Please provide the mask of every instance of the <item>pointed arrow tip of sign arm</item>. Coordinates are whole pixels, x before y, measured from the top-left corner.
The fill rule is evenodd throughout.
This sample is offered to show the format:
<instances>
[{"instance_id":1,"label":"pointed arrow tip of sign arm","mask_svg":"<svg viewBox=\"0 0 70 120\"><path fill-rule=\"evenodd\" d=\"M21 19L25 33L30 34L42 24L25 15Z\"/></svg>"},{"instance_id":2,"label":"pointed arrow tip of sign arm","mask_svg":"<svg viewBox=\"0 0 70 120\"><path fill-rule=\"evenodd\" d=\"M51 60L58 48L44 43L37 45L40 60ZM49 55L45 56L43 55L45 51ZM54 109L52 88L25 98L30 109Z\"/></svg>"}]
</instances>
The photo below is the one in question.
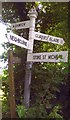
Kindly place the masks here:
<instances>
[{"instance_id":1,"label":"pointed arrow tip of sign arm","mask_svg":"<svg viewBox=\"0 0 70 120\"><path fill-rule=\"evenodd\" d=\"M62 46L65 42L63 38L62 37L61 44Z\"/></svg>"}]
</instances>

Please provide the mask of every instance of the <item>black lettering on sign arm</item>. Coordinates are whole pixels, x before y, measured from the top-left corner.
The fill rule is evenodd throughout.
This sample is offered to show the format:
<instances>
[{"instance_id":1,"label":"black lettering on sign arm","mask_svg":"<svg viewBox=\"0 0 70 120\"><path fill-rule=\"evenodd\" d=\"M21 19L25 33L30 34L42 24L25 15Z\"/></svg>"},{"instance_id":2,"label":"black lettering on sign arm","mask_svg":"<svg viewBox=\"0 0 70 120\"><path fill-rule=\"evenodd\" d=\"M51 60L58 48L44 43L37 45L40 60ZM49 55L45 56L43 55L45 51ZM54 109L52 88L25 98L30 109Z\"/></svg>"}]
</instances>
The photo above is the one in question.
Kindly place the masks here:
<instances>
[{"instance_id":1,"label":"black lettering on sign arm","mask_svg":"<svg viewBox=\"0 0 70 120\"><path fill-rule=\"evenodd\" d=\"M36 34L35 36L37 39L38 35L38 34Z\"/></svg>"},{"instance_id":2,"label":"black lettering on sign arm","mask_svg":"<svg viewBox=\"0 0 70 120\"><path fill-rule=\"evenodd\" d=\"M46 59L46 55L41 56L44 58L42 59Z\"/></svg>"},{"instance_id":3,"label":"black lettering on sign arm","mask_svg":"<svg viewBox=\"0 0 70 120\"><path fill-rule=\"evenodd\" d=\"M54 40L50 37L49 36L49 41L53 41Z\"/></svg>"},{"instance_id":4,"label":"black lettering on sign arm","mask_svg":"<svg viewBox=\"0 0 70 120\"><path fill-rule=\"evenodd\" d=\"M19 43L23 44L23 42L20 38L19 41Z\"/></svg>"},{"instance_id":5,"label":"black lettering on sign arm","mask_svg":"<svg viewBox=\"0 0 70 120\"><path fill-rule=\"evenodd\" d=\"M25 42L25 46L27 46L27 42Z\"/></svg>"},{"instance_id":6,"label":"black lettering on sign arm","mask_svg":"<svg viewBox=\"0 0 70 120\"><path fill-rule=\"evenodd\" d=\"M18 43L20 43L20 39L18 37Z\"/></svg>"},{"instance_id":7,"label":"black lettering on sign arm","mask_svg":"<svg viewBox=\"0 0 70 120\"><path fill-rule=\"evenodd\" d=\"M33 56L33 59L36 59L36 56Z\"/></svg>"},{"instance_id":8,"label":"black lettering on sign arm","mask_svg":"<svg viewBox=\"0 0 70 120\"><path fill-rule=\"evenodd\" d=\"M17 40L17 38L15 36L14 39L15 43Z\"/></svg>"},{"instance_id":9,"label":"black lettering on sign arm","mask_svg":"<svg viewBox=\"0 0 70 120\"><path fill-rule=\"evenodd\" d=\"M22 24L25 26L25 23Z\"/></svg>"},{"instance_id":10,"label":"black lettering on sign arm","mask_svg":"<svg viewBox=\"0 0 70 120\"><path fill-rule=\"evenodd\" d=\"M48 40L49 35L47 36L45 36L44 39L47 40Z\"/></svg>"},{"instance_id":11,"label":"black lettering on sign arm","mask_svg":"<svg viewBox=\"0 0 70 120\"><path fill-rule=\"evenodd\" d=\"M39 35L39 37L42 41L42 35Z\"/></svg>"},{"instance_id":12,"label":"black lettering on sign arm","mask_svg":"<svg viewBox=\"0 0 70 120\"><path fill-rule=\"evenodd\" d=\"M26 47L26 42L24 41L23 42L23 43Z\"/></svg>"},{"instance_id":13,"label":"black lettering on sign arm","mask_svg":"<svg viewBox=\"0 0 70 120\"><path fill-rule=\"evenodd\" d=\"M41 59L41 55L40 56L39 54L38 59Z\"/></svg>"},{"instance_id":14,"label":"black lettering on sign arm","mask_svg":"<svg viewBox=\"0 0 70 120\"><path fill-rule=\"evenodd\" d=\"M54 37L54 42L58 42L59 44L59 39L55 38Z\"/></svg>"},{"instance_id":15,"label":"black lettering on sign arm","mask_svg":"<svg viewBox=\"0 0 70 120\"><path fill-rule=\"evenodd\" d=\"M33 56L33 59L41 59L41 55L35 55L37 56Z\"/></svg>"},{"instance_id":16,"label":"black lettering on sign arm","mask_svg":"<svg viewBox=\"0 0 70 120\"><path fill-rule=\"evenodd\" d=\"M10 39L14 41L14 38L13 40L14 36L10 35Z\"/></svg>"},{"instance_id":17,"label":"black lettering on sign arm","mask_svg":"<svg viewBox=\"0 0 70 120\"><path fill-rule=\"evenodd\" d=\"M54 55L50 55L49 54L48 59L55 59L57 57Z\"/></svg>"}]
</instances>

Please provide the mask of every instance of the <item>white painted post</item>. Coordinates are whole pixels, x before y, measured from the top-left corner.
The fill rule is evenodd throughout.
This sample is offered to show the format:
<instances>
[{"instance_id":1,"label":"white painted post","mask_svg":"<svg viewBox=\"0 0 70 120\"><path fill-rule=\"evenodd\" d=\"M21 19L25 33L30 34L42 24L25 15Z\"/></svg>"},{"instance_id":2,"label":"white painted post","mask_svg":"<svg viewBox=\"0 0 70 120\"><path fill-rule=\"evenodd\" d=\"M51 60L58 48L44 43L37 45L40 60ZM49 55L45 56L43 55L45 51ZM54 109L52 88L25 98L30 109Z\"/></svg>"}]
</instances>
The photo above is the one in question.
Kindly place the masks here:
<instances>
[{"instance_id":1,"label":"white painted post","mask_svg":"<svg viewBox=\"0 0 70 120\"><path fill-rule=\"evenodd\" d=\"M31 78L31 74L32 62L27 62L26 65L26 70L25 79L24 92L24 105L27 107L29 107L30 103L30 92ZM35 25L35 20L37 16L37 12L36 12L35 8L33 8L29 11L29 15L28 13L30 19L30 23L29 34L29 48L32 50L28 50L28 51L27 56L28 54L28 53L32 53L33 51L34 35L32 34L34 33Z\"/></svg>"}]
</instances>

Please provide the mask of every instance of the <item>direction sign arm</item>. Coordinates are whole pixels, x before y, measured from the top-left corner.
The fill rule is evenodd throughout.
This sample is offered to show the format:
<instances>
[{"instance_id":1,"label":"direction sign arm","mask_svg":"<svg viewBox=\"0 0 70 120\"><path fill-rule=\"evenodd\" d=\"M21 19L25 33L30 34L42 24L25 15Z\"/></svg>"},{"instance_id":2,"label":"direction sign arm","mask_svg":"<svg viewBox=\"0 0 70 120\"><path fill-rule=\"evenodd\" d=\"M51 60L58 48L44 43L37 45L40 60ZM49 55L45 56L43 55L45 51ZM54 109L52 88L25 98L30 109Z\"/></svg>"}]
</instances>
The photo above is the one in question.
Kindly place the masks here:
<instances>
[{"instance_id":1,"label":"direction sign arm","mask_svg":"<svg viewBox=\"0 0 70 120\"><path fill-rule=\"evenodd\" d=\"M64 42L63 38L57 37L50 35L45 34L38 32L34 32L34 39L37 40L45 42L51 42L51 43L63 45L64 43Z\"/></svg>"}]
</instances>

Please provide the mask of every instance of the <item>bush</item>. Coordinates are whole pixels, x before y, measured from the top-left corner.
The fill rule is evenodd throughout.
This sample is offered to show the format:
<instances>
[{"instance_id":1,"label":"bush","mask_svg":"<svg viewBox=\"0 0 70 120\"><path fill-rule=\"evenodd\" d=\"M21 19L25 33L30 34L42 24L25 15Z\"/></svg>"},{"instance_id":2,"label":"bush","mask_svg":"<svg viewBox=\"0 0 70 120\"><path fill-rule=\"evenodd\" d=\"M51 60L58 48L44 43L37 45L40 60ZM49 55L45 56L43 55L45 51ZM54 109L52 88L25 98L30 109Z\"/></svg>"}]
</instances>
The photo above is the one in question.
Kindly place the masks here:
<instances>
[{"instance_id":1,"label":"bush","mask_svg":"<svg viewBox=\"0 0 70 120\"><path fill-rule=\"evenodd\" d=\"M47 113L43 105L30 107L31 108L26 109L25 106L21 105L18 105L17 107L17 111L19 118L47 118Z\"/></svg>"}]
</instances>

